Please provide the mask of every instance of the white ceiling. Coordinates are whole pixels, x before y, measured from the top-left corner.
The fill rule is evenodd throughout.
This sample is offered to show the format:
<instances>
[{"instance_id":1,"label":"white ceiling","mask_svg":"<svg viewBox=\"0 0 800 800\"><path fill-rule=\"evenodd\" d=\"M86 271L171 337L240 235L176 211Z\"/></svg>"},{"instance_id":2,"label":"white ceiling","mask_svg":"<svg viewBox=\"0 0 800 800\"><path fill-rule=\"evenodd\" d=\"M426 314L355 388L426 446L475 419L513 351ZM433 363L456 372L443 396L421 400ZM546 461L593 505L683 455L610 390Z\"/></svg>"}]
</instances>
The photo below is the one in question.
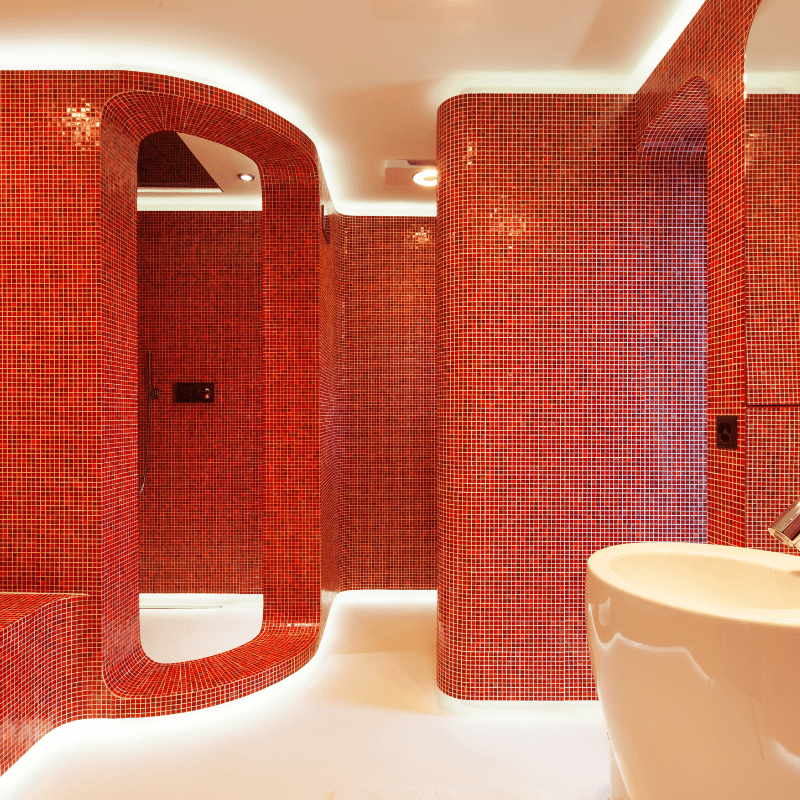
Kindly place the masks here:
<instances>
[{"instance_id":1,"label":"white ceiling","mask_svg":"<svg viewBox=\"0 0 800 800\"><path fill-rule=\"evenodd\" d=\"M260 211L262 207L261 185L258 167L249 157L227 146L198 137L181 133L180 137L216 183L222 193L204 193L193 189L192 193L176 192L141 193L137 194L137 211ZM255 180L248 182L241 181L237 176L243 173L254 175Z\"/></svg>"},{"instance_id":2,"label":"white ceiling","mask_svg":"<svg viewBox=\"0 0 800 800\"><path fill-rule=\"evenodd\" d=\"M635 92L704 2L701 0L461 0L204 0L0 0L0 68L31 69L129 68L186 77L237 92L279 113L307 133L317 146L337 210L350 214L435 214L434 190L414 186L387 186L383 178L386 160L435 158L435 109L448 97L472 90L553 92ZM799 0L764 0L797 4Z\"/></svg>"},{"instance_id":3,"label":"white ceiling","mask_svg":"<svg viewBox=\"0 0 800 800\"><path fill-rule=\"evenodd\" d=\"M748 40L746 55L747 93L800 93L800 0L762 0L753 22Z\"/></svg>"}]
</instances>

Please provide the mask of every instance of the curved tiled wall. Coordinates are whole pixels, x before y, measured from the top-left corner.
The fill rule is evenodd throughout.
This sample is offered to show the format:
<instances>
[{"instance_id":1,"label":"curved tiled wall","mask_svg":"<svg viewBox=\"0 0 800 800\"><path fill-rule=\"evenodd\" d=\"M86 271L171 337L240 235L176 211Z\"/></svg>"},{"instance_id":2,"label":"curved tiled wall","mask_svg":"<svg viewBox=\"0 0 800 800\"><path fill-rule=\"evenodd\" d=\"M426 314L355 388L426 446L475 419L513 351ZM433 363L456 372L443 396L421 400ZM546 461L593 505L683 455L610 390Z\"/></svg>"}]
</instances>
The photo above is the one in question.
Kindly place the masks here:
<instances>
[{"instance_id":1,"label":"curved tiled wall","mask_svg":"<svg viewBox=\"0 0 800 800\"><path fill-rule=\"evenodd\" d=\"M637 127L639 139L652 120L657 117L686 82L698 76L706 83L708 103L708 378L707 439L713 444L716 415L737 415L744 421L746 411L744 185L745 171L744 86L744 57L748 32L760 0L708 0L638 93ZM745 545L745 524L747 439L743 424L739 425L739 450L708 449L708 536L711 543Z\"/></svg>"},{"instance_id":2,"label":"curved tiled wall","mask_svg":"<svg viewBox=\"0 0 800 800\"><path fill-rule=\"evenodd\" d=\"M800 398L800 335L797 300L800 289L800 191L797 161L800 148L800 95L749 95L746 102L747 154L746 189L747 279L747 358L748 382L747 545L770 550L785 550L766 530L800 496L800 453L797 448Z\"/></svg>"},{"instance_id":3,"label":"curved tiled wall","mask_svg":"<svg viewBox=\"0 0 800 800\"><path fill-rule=\"evenodd\" d=\"M744 178L744 47L758 0L708 0L636 96L468 95L450 99L439 109L438 152L440 171L437 271L437 576L439 591L439 685L455 697L486 700L581 699L594 696L582 612L584 562L593 549L637 538L703 538L707 512L710 542L745 544L745 435L737 452L711 448L716 414L745 414L745 377L743 192ZM707 337L708 373L696 370L676 381L652 380L662 355L656 326L647 326L678 286L648 284L644 277L655 262L676 257L668 236L650 243L634 229L657 210L635 199L653 177L635 158L638 145L664 125L678 135L686 124L696 132L705 115L707 153L690 155L682 143L658 167L667 179L679 162L691 171L692 212L682 217L690 274L701 279L704 265L690 253L707 242L707 328L690 318L705 307L700 292L680 301L694 339L678 358L688 364L701 358ZM654 433L658 414L640 410L655 400L671 410ZM704 508L702 466L708 459L708 511ZM697 415L706 417L705 437Z\"/></svg>"},{"instance_id":4,"label":"curved tiled wall","mask_svg":"<svg viewBox=\"0 0 800 800\"><path fill-rule=\"evenodd\" d=\"M261 211L140 211L137 215L137 239L139 272L138 313L139 481L143 480L146 446L148 467L144 490L139 495L140 592L148 593L188 592L262 594L262 544L264 404L263 397L261 239ZM174 381L208 380L216 383L215 401L212 405L175 403L171 392ZM153 383L160 396L147 404L149 352Z\"/></svg>"},{"instance_id":5,"label":"curved tiled wall","mask_svg":"<svg viewBox=\"0 0 800 800\"><path fill-rule=\"evenodd\" d=\"M4 121L3 175L27 175L26 189L16 192L14 180L3 182L3 260L14 266L14 318L20 326L4 373L10 397L25 397L5 420L17 438L6 472L9 519L0 588L6 591L84 594L81 676L72 682L83 689L81 697L56 719L171 713L220 702L252 692L293 672L315 652L320 620L318 257L318 170L313 143L282 119L245 99L191 82L145 74L113 72L2 73ZM265 194L262 227L264 278L264 479L269 499L262 512L265 588L264 624L258 638L231 652L182 664L156 664L143 655L138 634L139 556L137 538L137 365L136 162L139 140L155 130L176 130L214 139L248 154L260 167ZM30 688L18 684L3 686L3 716ZM7 740L17 755L37 737L11 734ZM47 652L31 655L42 662L34 669L55 671Z\"/></svg>"},{"instance_id":6,"label":"curved tiled wall","mask_svg":"<svg viewBox=\"0 0 800 800\"><path fill-rule=\"evenodd\" d=\"M0 73L3 136L0 220L3 263L13 265L11 293L3 295L13 335L2 370L11 403L4 413L9 468L0 473L8 513L0 575L0 589L10 592L82 593L81 613L80 659L67 659L61 649L37 651L31 679L2 685L2 718L9 720L29 706L28 688L37 686L35 676L77 670L79 694L47 724L85 717L171 713L225 701L277 681L303 664L314 652L322 621L346 574L347 588L432 585L432 443L423 437L432 419L430 369L433 221L375 219L369 223L335 214L311 142L288 123L248 100L208 87L162 76L110 71ZM250 155L261 167L265 212L262 216L265 386L263 547L265 622L259 637L234 651L184 664L154 664L141 651L138 632L136 317L135 163L139 140L151 131L174 129L214 139ZM399 449L395 436L345 440L342 407L347 400L350 415L385 425L386 398L392 398L390 430L414 429L418 445ZM13 727L5 743L14 760L49 727ZM50 614L43 642L58 641L65 627ZM358 472L357 456L365 451L378 470ZM325 202L329 216L327 236L320 227L319 202ZM354 539L345 530L360 520L371 526ZM381 326L356 331L364 312ZM342 477L345 458L356 468L346 487ZM381 370L376 370L372 354L381 352ZM375 528L376 507L385 519ZM354 336L361 344L344 353ZM395 490L406 500L400 509Z\"/></svg>"},{"instance_id":7,"label":"curved tiled wall","mask_svg":"<svg viewBox=\"0 0 800 800\"><path fill-rule=\"evenodd\" d=\"M78 595L26 593L0 593L0 773L4 772L42 736L57 726L81 718L85 704L84 687L81 678L83 629L85 597Z\"/></svg>"},{"instance_id":8,"label":"curved tiled wall","mask_svg":"<svg viewBox=\"0 0 800 800\"><path fill-rule=\"evenodd\" d=\"M689 181L672 163L636 157L634 97L586 95L469 95L446 102L439 116L440 197L438 277L438 495L439 685L446 693L470 700L536 700L591 699L594 689L585 635L583 588L586 558L597 549L625 541L653 538L696 540L705 538L704 475L704 384L705 172L693 169L696 190L662 201L672 224L653 233L656 207L643 201L656 186ZM676 240L663 233L678 228Z\"/></svg>"},{"instance_id":9,"label":"curved tiled wall","mask_svg":"<svg viewBox=\"0 0 800 800\"><path fill-rule=\"evenodd\" d=\"M126 714L130 703L138 714L181 710L233 698L262 687L292 672L313 654L319 622L318 383L318 259L316 227L319 198L314 149L275 115L258 107L233 108L220 95L211 102L178 93L147 90L118 93L105 104L101 118L101 179L104 243L104 287L114 287L105 300L108 313L103 327L104 385L114 391L107 393L103 416L108 418L103 463L117 479L102 482L107 495L103 506L112 512L102 516L104 565L102 652L104 682L117 697L104 700L104 713ZM136 165L139 141L156 130L173 130L213 139L248 155L260 168L263 189L262 244L265 504L263 511L264 624L260 636L232 652L183 664L155 664L142 653L138 633L139 551L129 546L136 536L136 519L128 504L137 502L137 412L136 201Z\"/></svg>"}]
</instances>

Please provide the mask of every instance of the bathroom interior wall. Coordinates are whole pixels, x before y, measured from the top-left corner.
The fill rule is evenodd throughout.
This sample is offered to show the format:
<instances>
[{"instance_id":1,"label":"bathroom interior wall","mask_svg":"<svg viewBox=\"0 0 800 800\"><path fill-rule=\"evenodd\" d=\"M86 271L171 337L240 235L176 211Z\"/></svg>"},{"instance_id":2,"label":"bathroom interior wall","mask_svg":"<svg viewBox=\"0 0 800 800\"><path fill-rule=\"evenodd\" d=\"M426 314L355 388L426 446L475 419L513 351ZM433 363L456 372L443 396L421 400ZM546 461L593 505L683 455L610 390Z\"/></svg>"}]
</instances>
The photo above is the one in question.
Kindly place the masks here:
<instances>
[{"instance_id":1,"label":"bathroom interior wall","mask_svg":"<svg viewBox=\"0 0 800 800\"><path fill-rule=\"evenodd\" d=\"M153 385L160 393L153 401L146 487L139 497L140 590L146 592L262 593L262 561L264 394L263 386L261 272L261 212L155 212L138 212L139 320L139 469L142 478L147 435L147 351L152 353ZM179 381L214 381L216 398L212 405L175 403L172 384Z\"/></svg>"},{"instance_id":2,"label":"bathroom interior wall","mask_svg":"<svg viewBox=\"0 0 800 800\"><path fill-rule=\"evenodd\" d=\"M747 136L745 189L747 238L747 348L748 364L747 399L749 405L800 405L800 310L797 303L800 286L800 169L800 95L750 94L746 102L746 128Z\"/></svg>"},{"instance_id":3,"label":"bathroom interior wall","mask_svg":"<svg viewBox=\"0 0 800 800\"><path fill-rule=\"evenodd\" d=\"M97 132L79 124L68 109L82 109L95 122L98 109L83 74L0 71L0 85L2 146L0 150L0 257L2 261L3 357L0 363L3 468L0 472L3 526L0 548L0 589L9 592L88 592L97 588L97 573L88 566L88 555L98 548L99 435L97 329L101 305L98 288L101 259L97 203L90 203L80 188L92 187L100 168Z\"/></svg>"},{"instance_id":4,"label":"bathroom interior wall","mask_svg":"<svg viewBox=\"0 0 800 800\"><path fill-rule=\"evenodd\" d=\"M796 95L771 95L749 94L746 101L747 161L745 192L747 247L747 435L749 446L747 469L747 546L786 551L765 531L800 495L800 450L797 446L800 433L800 314L797 299L800 294L800 142L800 98Z\"/></svg>"},{"instance_id":5,"label":"bathroom interior wall","mask_svg":"<svg viewBox=\"0 0 800 800\"><path fill-rule=\"evenodd\" d=\"M260 212L185 212L138 212L139 306L139 431L140 476L143 466L146 426L146 352L152 350L154 386L161 391L153 402L148 477L140 502L140 587L145 592L260 592L262 584L260 543L263 495L260 327ZM331 214L328 238L320 240L322 361L330 364L321 396L326 424L326 487L320 490L329 506L322 540L332 546L323 563L337 566L323 582L328 590L370 588L435 588L433 491L435 220L427 218L353 217ZM216 400L211 406L174 404L171 387L176 380L215 380Z\"/></svg>"},{"instance_id":6,"label":"bathroom interior wall","mask_svg":"<svg viewBox=\"0 0 800 800\"><path fill-rule=\"evenodd\" d=\"M318 201L316 187L302 165L315 157L313 145L290 125L242 98L175 78L117 71L1 72L0 257L11 268L1 300L7 327L0 370L3 462L0 485L7 522L0 552L0 578L4 591L84 594L80 646L57 647L70 623L52 615L47 625L58 632L41 675L73 676L75 650L84 661L83 690L71 712L75 717L169 713L221 702L271 683L300 667L314 650L319 567L316 444L319 440L315 358L316 284L309 251L319 241L303 224ZM630 208L617 199L630 188L614 174L631 174L636 141L687 81L701 75L708 87L708 440L716 413L745 413L744 104L742 78L746 37L758 0L708 0L636 98L635 120L609 127L599 141L621 141L625 169L616 169L616 145L591 149L592 113L565 104L540 120L541 137L518 136L519 115L501 115L495 138L529 146L487 158L479 174L494 179L471 184L483 216L470 220L447 186L457 150L443 148L442 213L438 221L439 264L456 247L465 259L452 265L449 299L438 306L439 321L454 337L440 341L439 368L454 401L439 386L439 421L449 425L447 438L439 434L447 491L438 490L443 623L454 651L439 652L448 692L495 699L592 696L574 613L560 599L578 596L584 525L595 531L607 502L627 520L625 477L642 473L612 448L608 496L573 525L528 541L519 520L535 493L517 479L521 462L538 464L520 434L535 423L535 452L560 465L562 439L583 444L595 428L609 442L605 420L559 417L563 387L581 387L572 372L573 349L611 365L591 329L612 331L619 305L575 300L577 337L560 339L559 316L547 317L546 304L566 310L566 257L559 257L551 287L550 255L582 253L581 226L556 225L548 207L558 207L564 221L587 220L586 203L604 195L609 212L629 220ZM230 147L260 141L259 163L282 166L300 191L274 208L298 224L271 231L264 248L287 257L271 299L286 306L269 319L278 332L273 367L300 342L300 351L285 371L275 370L275 414L281 394L295 398L303 423L270 445L294 454L291 473L268 475L267 495L281 497L269 516L285 530L264 567L280 579L274 606L309 626L290 640L260 638L245 654L158 672L129 672L136 643L136 393L135 304L126 288L137 270L127 242L116 233L103 239L102 214L135 218L132 209L116 202L126 189L124 175L104 171L102 154L116 152L99 114L121 92L132 105L125 124L145 130L151 118L175 125L181 106L204 110L197 136L235 127ZM741 426L739 451L708 451L709 541L744 545L746 433ZM549 518L564 521L562 497L576 490L591 501L596 473L584 480L574 447L563 455L576 472L536 470L531 486L543 493ZM534 352L541 391L531 392L517 366L523 347L505 352L501 342L531 329L542 334L520 340ZM470 153L456 116L461 98L445 106L439 134ZM511 378L479 394L469 364L487 372L492 361ZM625 225L591 241L600 253L626 253ZM517 254L535 255L534 286L516 278ZM531 405L533 421L507 414L511 391ZM489 281L478 293L475 270L478 253L491 255ZM589 151L603 166L601 181L578 169ZM605 119L602 104L616 112L629 98L600 98L593 119ZM19 658L46 658L36 648L46 640L37 635ZM532 214L528 199L539 185L549 191ZM603 275L585 272L586 287L622 268L611 265ZM528 153L537 154L528 185L523 165ZM483 481L480 494L466 493L467 481ZM533 688L529 677L540 669L545 677ZM22 704L27 721L36 722L33 707ZM597 385L611 389L617 379L611 374ZM148 94L147 106L133 102L138 91ZM541 569L542 581L529 580L532 568ZM163 102L165 93L182 100L174 106ZM600 535L591 547L617 541ZM7 708L9 683L0 690ZM593 349L581 350L591 332ZM548 373L558 378L550 391Z\"/></svg>"},{"instance_id":7,"label":"bathroom interior wall","mask_svg":"<svg viewBox=\"0 0 800 800\"><path fill-rule=\"evenodd\" d=\"M0 591L0 713L4 722L0 745L0 772L56 725L85 716L93 694L87 676L100 677L87 663L98 650L101 589L100 562L100 392L101 240L99 228L99 150L96 123L104 92L98 89L99 74L0 71L0 265L3 357L0 361L0 447L4 467L0 471Z\"/></svg>"},{"instance_id":8,"label":"bathroom interior wall","mask_svg":"<svg viewBox=\"0 0 800 800\"><path fill-rule=\"evenodd\" d=\"M101 664L103 673L90 684L97 695L92 706L106 716L150 715L189 710L239 697L275 682L303 665L316 649L320 616L318 344L318 250L315 236L319 197L314 147L306 137L268 110L228 93L182 81L129 73L114 73L109 83L116 90L103 106L101 141L104 258L101 286L104 292L103 363L103 420L102 549L98 558L102 579L101 648L89 651L91 665ZM157 130L179 130L216 141L248 155L258 165L262 184L262 337L264 424L264 487L262 555L264 574L264 618L259 636L234 651L179 664L156 664L145 656L138 635L139 556L138 539L138 391L136 214L137 146L144 137Z\"/></svg>"},{"instance_id":9,"label":"bathroom interior wall","mask_svg":"<svg viewBox=\"0 0 800 800\"><path fill-rule=\"evenodd\" d=\"M441 171L437 268L438 459L437 464L439 620L439 683L448 694L471 699L579 699L593 694L578 603L585 559L593 549L647 534L642 505L642 458L658 465L662 457L643 449L641 402L635 383L642 347L630 348L632 326L614 335L606 352L602 327L586 346L571 331L572 276L559 284L560 256L569 252L568 270L581 265L584 252L602 270L589 285L603 287L605 277L630 290L622 265L633 242L625 237L626 204L617 204L608 230L595 210L617 202L613 189L631 173L630 154L683 88L699 77L707 88L707 442L708 541L744 546L747 448L745 421L744 55L748 29L760 0L708 0L633 100L593 96L581 110L579 97L549 98L551 114L533 115L528 97L467 96L450 100L440 108L438 130ZM620 359L618 375L632 367L632 386L608 381L609 395L597 391L598 406L620 404L606 419L581 412L570 420L568 387L582 373L572 365L583 357L589 365ZM607 150L591 119L592 103L630 103L630 134L620 131ZM740 417L738 450L717 450L713 445L717 414ZM605 307L595 301L576 316L578 331ZM584 520L596 517L609 523L598 528L613 535L586 536ZM600 168L581 179L581 158L596 158ZM621 296L609 319L624 319L631 306ZM523 255L536 269L522 272ZM575 459L575 451L587 455L587 464ZM681 535L691 538L698 532L684 529ZM630 198L630 182L620 194Z\"/></svg>"},{"instance_id":10,"label":"bathroom interior wall","mask_svg":"<svg viewBox=\"0 0 800 800\"><path fill-rule=\"evenodd\" d=\"M341 587L342 483L342 465L343 433L341 407L342 311L341 249L340 244L341 217L333 210L327 185L318 164L320 179L320 224L317 235L319 249L320 369L320 556L321 612L324 622L334 597Z\"/></svg>"},{"instance_id":11,"label":"bathroom interior wall","mask_svg":"<svg viewBox=\"0 0 800 800\"><path fill-rule=\"evenodd\" d=\"M646 537L665 540L677 538L704 543L707 538L706 438L707 322L706 274L707 270L707 96L705 83L697 78L684 86L646 131L638 149L638 186L641 259L637 265L636 299L639 319L636 329L641 345L639 356L646 420L643 441L647 497L642 505Z\"/></svg>"},{"instance_id":12,"label":"bathroom interior wall","mask_svg":"<svg viewBox=\"0 0 800 800\"><path fill-rule=\"evenodd\" d=\"M698 77L706 83L708 102L707 120L708 142L708 265L707 278L708 326L707 421L708 541L715 544L746 545L746 479L748 448L746 420L745 278L746 274L744 223L745 147L744 57L749 28L760 0L707 0L637 94L637 140L641 141L648 126L658 117L687 83ZM714 447L716 415L736 415L739 420L738 450L724 450Z\"/></svg>"},{"instance_id":13,"label":"bathroom interior wall","mask_svg":"<svg viewBox=\"0 0 800 800\"><path fill-rule=\"evenodd\" d=\"M435 220L430 218L368 217L341 216L336 234L341 263L342 354L340 363L342 444L342 480L341 589L435 589L434 516L434 412L435 406L434 321Z\"/></svg>"},{"instance_id":14,"label":"bathroom interior wall","mask_svg":"<svg viewBox=\"0 0 800 800\"><path fill-rule=\"evenodd\" d=\"M0 738L0 775L4 772L44 735L59 725L81 718L85 708L85 687L82 678L83 617L85 597L46 593L0 594L0 718L2 722L2 734Z\"/></svg>"},{"instance_id":15,"label":"bathroom interior wall","mask_svg":"<svg viewBox=\"0 0 800 800\"><path fill-rule=\"evenodd\" d=\"M585 559L598 548L638 539L704 541L706 534L705 483L705 150L687 156L656 146L636 157L635 104L630 96L471 95L450 100L439 112L440 195L439 314L439 682L445 692L466 699L519 700L589 699L595 696L584 626Z\"/></svg>"},{"instance_id":16,"label":"bathroom interior wall","mask_svg":"<svg viewBox=\"0 0 800 800\"><path fill-rule=\"evenodd\" d=\"M642 475L640 400L627 378L636 360L630 305L636 247L635 150L630 96L465 95L446 102L439 110L439 250L437 258L437 461L439 632L439 685L448 695L475 700L554 700L592 697L591 671L584 643L582 586L586 559L594 550L641 531L640 503Z\"/></svg>"}]
</instances>

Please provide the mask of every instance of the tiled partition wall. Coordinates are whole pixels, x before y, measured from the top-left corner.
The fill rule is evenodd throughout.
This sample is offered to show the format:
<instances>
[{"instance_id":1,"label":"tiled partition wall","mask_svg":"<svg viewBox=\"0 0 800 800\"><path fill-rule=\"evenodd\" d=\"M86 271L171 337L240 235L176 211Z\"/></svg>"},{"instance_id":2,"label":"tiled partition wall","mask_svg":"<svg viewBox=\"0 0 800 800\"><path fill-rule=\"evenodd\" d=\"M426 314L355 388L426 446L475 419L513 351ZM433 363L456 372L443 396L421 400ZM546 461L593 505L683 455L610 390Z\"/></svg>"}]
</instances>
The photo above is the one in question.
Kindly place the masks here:
<instances>
[{"instance_id":1,"label":"tiled partition wall","mask_svg":"<svg viewBox=\"0 0 800 800\"><path fill-rule=\"evenodd\" d=\"M83 625L82 607L86 598L57 594L20 593L14 594L0 593L0 773L4 772L40 738L58 725L81 718L84 708L84 687L81 680Z\"/></svg>"},{"instance_id":2,"label":"tiled partition wall","mask_svg":"<svg viewBox=\"0 0 800 800\"><path fill-rule=\"evenodd\" d=\"M342 441L343 437L341 407L342 304L341 250L340 243L341 217L333 210L328 189L318 163L320 178L320 228L317 234L319 245L320 381L320 540L321 623L325 621L335 594L340 590L342 518Z\"/></svg>"},{"instance_id":3,"label":"tiled partition wall","mask_svg":"<svg viewBox=\"0 0 800 800\"><path fill-rule=\"evenodd\" d=\"M800 494L800 323L800 170L800 98L796 95L750 95L746 100L747 162L745 193L747 246L747 365L748 435L749 448L747 468L747 545L767 549L785 549L765 531Z\"/></svg>"},{"instance_id":4,"label":"tiled partition wall","mask_svg":"<svg viewBox=\"0 0 800 800\"><path fill-rule=\"evenodd\" d=\"M434 588L433 425L434 412L433 327L435 220L430 218L352 217L331 212L320 245L321 382L319 407L323 422L321 444L321 528L323 612L337 590L367 588ZM323 180L320 193L327 197Z\"/></svg>"},{"instance_id":5,"label":"tiled partition wall","mask_svg":"<svg viewBox=\"0 0 800 800\"><path fill-rule=\"evenodd\" d=\"M583 590L586 559L595 549L639 538L704 539L702 425L704 374L695 362L703 358L704 173L686 175L682 165L649 152L637 172L634 101L629 96L468 95L446 102L439 114L440 165L438 287L438 490L439 682L445 692L465 699L587 699L594 693L585 640ZM690 210L677 209L674 195L662 204L639 202L640 190L666 187L698 196ZM652 227L668 220L681 228L679 242L653 235Z\"/></svg>"},{"instance_id":6,"label":"tiled partition wall","mask_svg":"<svg viewBox=\"0 0 800 800\"><path fill-rule=\"evenodd\" d=\"M139 500L140 589L144 592L191 592L262 593L262 546L264 394L262 352L261 212L138 212L139 316L139 480L143 480L146 449L148 473ZM210 405L177 403L173 397L173 384L178 381L214 381L215 401ZM147 431L147 351L151 352L153 385L160 397L151 400L149 449Z\"/></svg>"},{"instance_id":7,"label":"tiled partition wall","mask_svg":"<svg viewBox=\"0 0 800 800\"><path fill-rule=\"evenodd\" d=\"M650 371L630 315L639 303L660 312L661 301L648 305L646 282L637 297L624 295L637 287L630 269L647 268L646 237L631 236L630 192L634 149L692 79L701 78L707 93L708 400L706 434L712 438L716 414L745 414L743 187L744 183L743 68L746 37L758 0L708 0L635 98L467 96L445 102L439 116L440 205L437 286L438 341L437 514L440 604L439 685L450 694L471 699L567 699L593 696L585 650L581 604L584 561L594 548L648 534L645 478L663 458L649 450L641 380ZM713 542L745 544L745 435L741 424L739 451L708 450L708 537ZM693 538L698 532L684 523L702 518L702 504L691 503L694 513L675 517L677 535ZM582 274L598 296L581 300ZM684 450L687 468L703 454L690 446ZM682 422L676 417L668 441L677 442ZM685 488L696 499L699 486L683 477ZM697 417L694 398L679 414ZM584 166L596 158L597 170Z\"/></svg>"},{"instance_id":8,"label":"tiled partition wall","mask_svg":"<svg viewBox=\"0 0 800 800\"><path fill-rule=\"evenodd\" d=\"M266 110L235 98L188 86L182 92L132 91L116 95L102 108L100 150L105 283L111 290L105 302L115 312L104 318L103 334L109 350L103 365L104 383L116 392L105 397L104 413L116 435L103 437L105 474L101 487L104 504L111 510L102 520L104 545L102 658L104 683L116 696L105 701L105 713L163 713L220 702L263 687L295 669L314 652L320 608L318 366L318 182L313 148L299 133ZM135 520L128 516L129 488L136 492L136 307L135 303L136 245L135 185L138 144L147 134L165 128L216 140L254 159L262 176L262 351L264 374L264 502L263 513L264 624L258 637L234 651L182 664L157 665L145 657L138 638L138 548L130 547L136 536Z\"/></svg>"},{"instance_id":9,"label":"tiled partition wall","mask_svg":"<svg viewBox=\"0 0 800 800\"><path fill-rule=\"evenodd\" d=\"M434 527L434 303L435 219L342 216L337 245L341 255L342 303L342 356L340 366L343 463L343 494L341 556L341 588L424 589L435 587Z\"/></svg>"},{"instance_id":10,"label":"tiled partition wall","mask_svg":"<svg viewBox=\"0 0 800 800\"><path fill-rule=\"evenodd\" d=\"M744 197L745 163L744 97L744 55L749 28L760 0L708 0L637 94L637 137L641 140L646 129L687 83L698 76L706 83L708 110L708 410L708 536L711 543L746 545L746 492L745 479L748 447L746 431L745 296ZM717 415L737 415L740 421L738 451L715 449L715 420Z\"/></svg>"},{"instance_id":11,"label":"tiled partition wall","mask_svg":"<svg viewBox=\"0 0 800 800\"><path fill-rule=\"evenodd\" d=\"M639 231L641 246L632 299L637 303L639 322L635 327L641 346L638 362L646 366L642 373L647 429L643 441L647 495L642 506L645 536L663 540L682 538L694 541L707 541L706 458L707 307L706 292L707 252L707 100L705 83L697 77L686 84L648 127L639 145L638 160Z\"/></svg>"},{"instance_id":12,"label":"tiled partition wall","mask_svg":"<svg viewBox=\"0 0 800 800\"><path fill-rule=\"evenodd\" d=\"M7 323L1 369L4 467L0 475L5 518L0 585L4 591L85 595L84 674L73 682L83 687L85 700L74 716L161 714L213 704L256 690L296 670L315 650L320 606L318 348L318 185L314 146L305 136L271 112L232 94L185 81L136 72L0 72L1 127L0 248L4 270L3 312ZM210 138L246 153L258 163L264 186L262 227L263 303L262 339L265 382L264 536L265 624L257 639L231 653L180 665L155 665L142 654L138 636L137 357L136 160L139 140L154 130L178 130Z\"/></svg>"}]
</instances>

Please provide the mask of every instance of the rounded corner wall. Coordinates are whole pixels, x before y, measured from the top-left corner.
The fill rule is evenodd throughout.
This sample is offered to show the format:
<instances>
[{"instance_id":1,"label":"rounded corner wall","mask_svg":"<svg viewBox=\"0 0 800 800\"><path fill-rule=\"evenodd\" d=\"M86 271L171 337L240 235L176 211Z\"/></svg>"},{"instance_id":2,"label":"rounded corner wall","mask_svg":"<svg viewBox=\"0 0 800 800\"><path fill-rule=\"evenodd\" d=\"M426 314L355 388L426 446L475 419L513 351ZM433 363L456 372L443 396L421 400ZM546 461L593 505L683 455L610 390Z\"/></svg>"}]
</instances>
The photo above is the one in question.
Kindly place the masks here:
<instances>
[{"instance_id":1,"label":"rounded corner wall","mask_svg":"<svg viewBox=\"0 0 800 800\"><path fill-rule=\"evenodd\" d=\"M99 122L101 217L103 250L101 288L101 532L101 653L103 682L102 716L116 716L169 713L221 702L257 690L293 672L314 654L318 637L320 614L318 239L319 184L314 147L302 133L271 112L237 96L181 80L127 75L133 86L122 87L103 106ZM229 653L179 664L156 664L143 653L139 637L138 595L139 591L138 496L136 169L139 143L148 134L165 129L211 139L248 155L258 166L262 181L262 223L263 459L264 505L261 513L264 589L264 621L259 636Z\"/></svg>"}]
</instances>

